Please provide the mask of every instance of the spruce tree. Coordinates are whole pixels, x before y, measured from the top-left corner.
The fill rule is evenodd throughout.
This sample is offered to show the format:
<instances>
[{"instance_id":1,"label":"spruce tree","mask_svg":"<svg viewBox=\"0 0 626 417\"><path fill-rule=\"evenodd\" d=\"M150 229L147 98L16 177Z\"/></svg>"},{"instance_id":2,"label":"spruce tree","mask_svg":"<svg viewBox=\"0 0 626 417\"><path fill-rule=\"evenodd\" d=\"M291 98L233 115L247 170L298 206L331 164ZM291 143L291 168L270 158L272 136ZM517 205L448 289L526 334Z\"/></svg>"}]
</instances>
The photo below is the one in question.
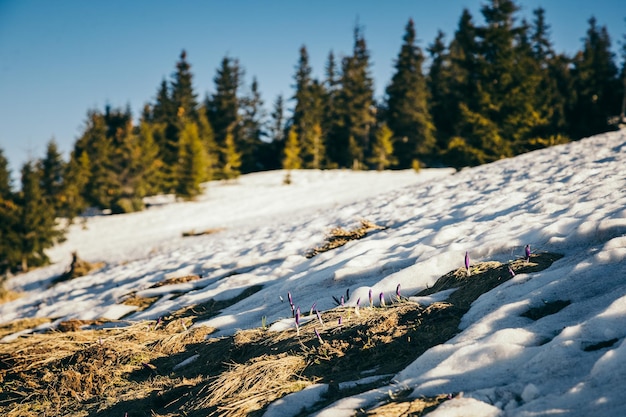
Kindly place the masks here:
<instances>
[{"instance_id":1,"label":"spruce tree","mask_svg":"<svg viewBox=\"0 0 626 417\"><path fill-rule=\"evenodd\" d=\"M429 109L435 129L435 135L437 139L437 145L440 150L445 150L451 137L455 134L454 129L454 125L451 121L451 114L455 113L458 102L453 101L451 63L451 59L444 41L445 37L444 33L439 31L433 44L429 46L428 51L431 58L431 63L428 74L427 83L430 96L429 105Z\"/></svg>"},{"instance_id":2,"label":"spruce tree","mask_svg":"<svg viewBox=\"0 0 626 417\"><path fill-rule=\"evenodd\" d=\"M44 196L40 187L40 174L36 168L36 163L29 161L23 165L21 173L21 191L18 198L19 214L19 222L18 231L20 243L19 249L21 264L21 271L27 272L30 266L40 266L46 264L49 260L44 251L53 245L63 237L63 233L57 229L54 210L48 199Z\"/></svg>"},{"instance_id":3,"label":"spruce tree","mask_svg":"<svg viewBox=\"0 0 626 417\"><path fill-rule=\"evenodd\" d=\"M311 77L312 69L309 63L307 48L303 45L300 49L300 55L294 78L295 82L295 91L293 99L295 103L292 124L296 132L300 146L300 155L304 168L312 168L317 169L321 168L325 153L322 134L322 127L324 112L324 102L326 95L323 85Z\"/></svg>"},{"instance_id":4,"label":"spruce tree","mask_svg":"<svg viewBox=\"0 0 626 417\"><path fill-rule=\"evenodd\" d=\"M198 130L199 136L204 148L206 156L206 169L203 181L210 181L214 178L214 174L218 168L218 158L219 150L216 143L214 130L209 121L206 107L202 106L198 111Z\"/></svg>"},{"instance_id":5,"label":"spruce tree","mask_svg":"<svg viewBox=\"0 0 626 417\"><path fill-rule=\"evenodd\" d=\"M63 177L65 170L65 164L58 150L55 140L51 139L47 144L46 149L46 153L44 157L40 162L39 170L41 173L41 187L43 195L51 202L54 207L56 215L60 215L61 207L63 203L62 199Z\"/></svg>"},{"instance_id":6,"label":"spruce tree","mask_svg":"<svg viewBox=\"0 0 626 417\"><path fill-rule=\"evenodd\" d=\"M197 105L198 107L197 96L193 89L193 76L191 72L191 65L186 61L187 55L184 49L181 53L180 58L176 65L176 71L173 76L171 84L171 96L172 106L176 109L176 113L178 117L183 115L197 122Z\"/></svg>"},{"instance_id":7,"label":"spruce tree","mask_svg":"<svg viewBox=\"0 0 626 417\"><path fill-rule=\"evenodd\" d=\"M235 179L240 175L241 155L237 148L233 132L235 125L233 127L227 130L222 153L224 164L222 168L222 178L227 179Z\"/></svg>"},{"instance_id":8,"label":"spruce tree","mask_svg":"<svg viewBox=\"0 0 626 417\"><path fill-rule=\"evenodd\" d=\"M589 21L589 26L584 42L584 49L578 53L574 60L573 80L576 97L570 117L571 123L571 135L573 139L577 139L613 129L607 122L609 117L617 115L621 107L621 90L617 67L614 62L614 54L611 49L611 41L605 26L598 27L596 19L592 17Z\"/></svg>"},{"instance_id":9,"label":"spruce tree","mask_svg":"<svg viewBox=\"0 0 626 417\"><path fill-rule=\"evenodd\" d=\"M115 196L119 189L119 184L116 170L113 165L113 154L115 150L112 140L106 135L110 131L111 126L107 126L107 118L112 119L99 112L94 110L88 112L88 116L87 125L85 131L75 144L75 152L78 158L81 158L83 153L87 154L89 165L89 172L88 181L84 189L84 195L87 205L104 209L110 209Z\"/></svg>"},{"instance_id":10,"label":"spruce tree","mask_svg":"<svg viewBox=\"0 0 626 417\"><path fill-rule=\"evenodd\" d=\"M386 90L387 100L386 122L395 135L394 150L400 168L408 168L414 165L413 161L427 159L433 151L435 143L434 126L429 112L428 103L429 97L425 78L422 72L422 67L424 60L423 54L416 42L416 33L413 20L411 18L406 26L401 49L395 64L395 72Z\"/></svg>"},{"instance_id":11,"label":"spruce tree","mask_svg":"<svg viewBox=\"0 0 626 417\"><path fill-rule=\"evenodd\" d=\"M87 207L87 203L85 199L87 192L86 188L91 175L89 157L87 152L74 150L71 154L64 173L62 196L62 204L60 210L61 216L72 220L83 212Z\"/></svg>"},{"instance_id":12,"label":"spruce tree","mask_svg":"<svg viewBox=\"0 0 626 417\"><path fill-rule=\"evenodd\" d=\"M364 166L371 150L370 141L370 131L375 121L375 104L373 94L374 85L370 70L369 51L360 27L357 25L354 30L354 43L352 55L342 59L341 87L337 95L336 114L338 121L338 126L332 137L327 143L329 157L334 165L341 167L348 167L359 169Z\"/></svg>"},{"instance_id":13,"label":"spruce tree","mask_svg":"<svg viewBox=\"0 0 626 417\"><path fill-rule=\"evenodd\" d=\"M293 126L289 129L285 145L284 154L283 165L283 169L288 170L300 169L302 166L302 161L300 155L300 147L297 134Z\"/></svg>"},{"instance_id":14,"label":"spruce tree","mask_svg":"<svg viewBox=\"0 0 626 417\"><path fill-rule=\"evenodd\" d=\"M4 155L3 150L0 148L0 276L8 270L14 269L16 265L20 262L20 255L18 249L20 245L18 225L18 216L19 214L11 184L11 174L8 168L8 162Z\"/></svg>"},{"instance_id":15,"label":"spruce tree","mask_svg":"<svg viewBox=\"0 0 626 417\"><path fill-rule=\"evenodd\" d=\"M238 148L241 154L241 169L242 173L248 173L261 170L266 168L259 162L259 154L263 143L262 139L266 134L264 126L266 122L266 114L264 108L264 104L260 94L258 83L256 77L252 81L249 95L242 100L241 107L242 112L241 121L241 132L239 140Z\"/></svg>"},{"instance_id":16,"label":"spruce tree","mask_svg":"<svg viewBox=\"0 0 626 417\"><path fill-rule=\"evenodd\" d=\"M389 128L386 123L382 123L376 130L375 135L375 140L373 146L372 154L369 160L370 163L376 170L381 171L391 166L396 163L396 159L394 155L393 142L393 133Z\"/></svg>"},{"instance_id":17,"label":"spruce tree","mask_svg":"<svg viewBox=\"0 0 626 417\"><path fill-rule=\"evenodd\" d=\"M176 195L185 199L193 199L202 192L201 185L202 181L206 178L207 162L206 148L202 142L199 134L197 124L191 121L187 121L184 125L180 138L178 170L177 177Z\"/></svg>"},{"instance_id":18,"label":"spruce tree","mask_svg":"<svg viewBox=\"0 0 626 417\"><path fill-rule=\"evenodd\" d=\"M206 102L207 114L215 135L215 140L219 149L218 170L216 174L218 178L229 178L239 171L233 168L233 162L241 159L240 151L237 146L239 131L239 118L240 100L238 96L238 92L242 82L243 72L237 60L228 57L224 57L214 79L215 92ZM227 143L227 138L233 143Z\"/></svg>"}]
</instances>

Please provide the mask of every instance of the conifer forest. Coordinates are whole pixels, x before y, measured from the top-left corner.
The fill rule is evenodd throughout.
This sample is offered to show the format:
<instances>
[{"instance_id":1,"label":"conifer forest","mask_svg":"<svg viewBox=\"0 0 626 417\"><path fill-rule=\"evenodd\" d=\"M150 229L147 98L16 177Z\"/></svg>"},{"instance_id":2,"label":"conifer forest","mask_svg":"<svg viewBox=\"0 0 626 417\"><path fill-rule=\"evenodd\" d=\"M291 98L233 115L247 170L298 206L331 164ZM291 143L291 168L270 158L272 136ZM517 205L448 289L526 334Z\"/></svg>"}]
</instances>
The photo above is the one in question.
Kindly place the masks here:
<instances>
[{"instance_id":1,"label":"conifer forest","mask_svg":"<svg viewBox=\"0 0 626 417\"><path fill-rule=\"evenodd\" d=\"M224 56L213 77L214 85L206 91L193 91L193 58L182 49L169 79L156 80L155 95L136 116L127 108L88 109L82 129L66 162L53 139L49 142L44 156L24 163L18 176L21 184L12 184L8 163L0 148L0 272L25 270L48 262L44 251L63 238L63 227L90 207L122 214L144 209L143 197L158 194L174 194L179 198L192 200L202 192L201 184L210 180L229 180L250 172L280 169L342 169L371 170L474 166L618 128L624 119L626 76L626 50L626 35L621 35L619 53L615 55L607 29L590 17L585 33L581 33L581 49L571 56L555 52L550 36L550 28L543 9L534 10L532 21L516 18L520 7L512 0L491 0L482 8L482 25L466 10L461 13L454 34L439 33L424 49L417 44L417 29L410 18L406 24L383 99L375 100L369 48L361 26L354 26L352 51L342 57L330 52L324 65L324 79L315 79L306 45L294 52L293 96L277 96L266 106L256 77L244 84L246 71L237 58Z\"/></svg>"}]
</instances>

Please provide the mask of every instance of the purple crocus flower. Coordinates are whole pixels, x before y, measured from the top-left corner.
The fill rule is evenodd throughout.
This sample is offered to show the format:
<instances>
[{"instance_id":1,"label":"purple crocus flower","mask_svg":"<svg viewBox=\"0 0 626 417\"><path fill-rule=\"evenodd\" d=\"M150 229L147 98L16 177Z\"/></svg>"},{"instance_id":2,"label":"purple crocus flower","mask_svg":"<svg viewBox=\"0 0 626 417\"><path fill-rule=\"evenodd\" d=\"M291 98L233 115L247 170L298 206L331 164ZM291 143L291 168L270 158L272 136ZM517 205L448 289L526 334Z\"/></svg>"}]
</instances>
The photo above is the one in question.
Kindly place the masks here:
<instances>
[{"instance_id":1,"label":"purple crocus flower","mask_svg":"<svg viewBox=\"0 0 626 417\"><path fill-rule=\"evenodd\" d=\"M396 288L396 292L397 300L400 301L401 299L401 292L400 294L401 285L402 284L398 283Z\"/></svg>"},{"instance_id":2,"label":"purple crocus flower","mask_svg":"<svg viewBox=\"0 0 626 417\"><path fill-rule=\"evenodd\" d=\"M373 292L371 288L369 291L369 298L370 308L373 307Z\"/></svg>"},{"instance_id":3,"label":"purple crocus flower","mask_svg":"<svg viewBox=\"0 0 626 417\"><path fill-rule=\"evenodd\" d=\"M531 251L530 246L528 243L525 247L525 258L526 262L529 262L530 260Z\"/></svg>"},{"instance_id":4,"label":"purple crocus flower","mask_svg":"<svg viewBox=\"0 0 626 417\"><path fill-rule=\"evenodd\" d=\"M297 333L299 335L300 314L300 308L298 307L295 312L295 321Z\"/></svg>"},{"instance_id":5,"label":"purple crocus flower","mask_svg":"<svg viewBox=\"0 0 626 417\"><path fill-rule=\"evenodd\" d=\"M509 272L511 277L514 277L515 275L515 274L510 265L508 266L508 270Z\"/></svg>"},{"instance_id":6,"label":"purple crocus flower","mask_svg":"<svg viewBox=\"0 0 626 417\"><path fill-rule=\"evenodd\" d=\"M385 305L384 293L382 292L379 294L380 306L385 307L386 303Z\"/></svg>"},{"instance_id":7,"label":"purple crocus flower","mask_svg":"<svg viewBox=\"0 0 626 417\"><path fill-rule=\"evenodd\" d=\"M316 328L314 328L314 332L318 339L320 343L320 344L324 344L324 343L323 339L322 339L320 334Z\"/></svg>"},{"instance_id":8,"label":"purple crocus flower","mask_svg":"<svg viewBox=\"0 0 626 417\"><path fill-rule=\"evenodd\" d=\"M292 304L293 304L292 297L291 293L289 291L287 294L289 303Z\"/></svg>"},{"instance_id":9,"label":"purple crocus flower","mask_svg":"<svg viewBox=\"0 0 626 417\"><path fill-rule=\"evenodd\" d=\"M466 250L465 257L465 266L468 276L470 275L470 259L469 254Z\"/></svg>"},{"instance_id":10,"label":"purple crocus flower","mask_svg":"<svg viewBox=\"0 0 626 417\"><path fill-rule=\"evenodd\" d=\"M321 317L321 315L317 309L316 308L315 312L318 319L318 320L323 327L324 325L324 323Z\"/></svg>"},{"instance_id":11,"label":"purple crocus flower","mask_svg":"<svg viewBox=\"0 0 626 417\"><path fill-rule=\"evenodd\" d=\"M342 295L340 298L340 304L343 308L344 304L344 298Z\"/></svg>"},{"instance_id":12,"label":"purple crocus flower","mask_svg":"<svg viewBox=\"0 0 626 417\"><path fill-rule=\"evenodd\" d=\"M360 310L359 312L360 306L360 296L357 300L355 307L355 313L358 317L360 314Z\"/></svg>"},{"instance_id":13,"label":"purple crocus flower","mask_svg":"<svg viewBox=\"0 0 626 417\"><path fill-rule=\"evenodd\" d=\"M309 315L313 315L314 310L316 309L316 304L318 303L314 302L310 310L310 311Z\"/></svg>"}]
</instances>

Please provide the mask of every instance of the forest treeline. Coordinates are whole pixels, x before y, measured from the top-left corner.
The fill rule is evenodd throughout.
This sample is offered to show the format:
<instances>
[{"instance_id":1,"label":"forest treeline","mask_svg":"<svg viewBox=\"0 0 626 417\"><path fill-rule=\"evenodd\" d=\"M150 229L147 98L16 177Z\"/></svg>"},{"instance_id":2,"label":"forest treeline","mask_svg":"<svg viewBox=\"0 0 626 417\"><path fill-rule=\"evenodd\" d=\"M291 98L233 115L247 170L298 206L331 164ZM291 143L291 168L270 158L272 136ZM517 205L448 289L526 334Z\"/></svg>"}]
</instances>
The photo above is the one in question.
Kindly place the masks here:
<instances>
[{"instance_id":1,"label":"forest treeline","mask_svg":"<svg viewBox=\"0 0 626 417\"><path fill-rule=\"evenodd\" d=\"M512 0L492 0L481 9L484 24L476 24L470 12L464 9L451 40L441 31L425 50L418 45L414 21L409 19L384 97L376 102L368 47L361 27L355 27L352 53L340 57L329 51L322 80L314 78L306 46L301 46L295 68L293 97L276 97L267 115L256 77L249 86L244 85L244 70L237 59L224 56L215 74L213 92L201 98L193 88L193 74L185 50L181 54L171 78L162 80L153 102L146 104L140 117L134 118L129 109L88 110L84 129L76 141L68 161L64 161L53 139L41 159L29 161L21 169L21 191L13 191L5 157L0 153L0 271L22 269L48 262L44 250L63 237L55 218L72 219L91 206L120 213L143 209L143 197L159 193L172 193L189 200L201 193L201 183L215 179L231 179L249 172L277 169L398 169L447 166L473 166L614 129L611 118L624 113L626 68L618 68L607 29L590 17L581 50L572 56L555 52L543 8L535 10L531 22L516 17L520 7ZM626 41L620 53L626 59Z\"/></svg>"}]
</instances>

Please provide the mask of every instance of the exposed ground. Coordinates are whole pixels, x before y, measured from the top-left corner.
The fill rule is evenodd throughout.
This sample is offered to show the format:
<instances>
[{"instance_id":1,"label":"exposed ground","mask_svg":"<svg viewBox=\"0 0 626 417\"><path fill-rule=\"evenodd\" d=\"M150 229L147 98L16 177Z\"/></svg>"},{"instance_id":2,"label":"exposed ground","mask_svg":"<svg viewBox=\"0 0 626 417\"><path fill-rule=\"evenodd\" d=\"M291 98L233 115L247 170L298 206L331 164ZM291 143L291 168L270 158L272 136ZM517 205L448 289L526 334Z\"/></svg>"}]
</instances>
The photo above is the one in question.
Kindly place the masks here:
<instances>
[{"instance_id":1,"label":"exposed ground","mask_svg":"<svg viewBox=\"0 0 626 417\"><path fill-rule=\"evenodd\" d=\"M431 347L445 342L457 334L460 321L476 298L511 278L509 267L516 273L532 273L549 267L560 255L548 253L533 254L531 261L517 260L505 265L495 262L480 263L472 266L470 275L463 269L452 271L440 278L434 286L416 295L426 295L450 288L457 288L446 301L424 306L408 301L406 293L386 307L337 308L320 313L323 324L315 317L300 326L299 331L272 332L264 328L241 331L231 337L211 338L212 328L191 325L218 314L222 309L257 291L256 286L230 301L212 301L178 311L158 322L65 322L56 330L22 337L0 346L0 415L13 416L137 416L260 416L272 401L316 383L329 384L328 394L315 407L319 409L338 399L387 384L394 375ZM354 412L359 415L378 416L422 416L455 393L442 393L438 397L414 399L399 394L372 409ZM529 310L523 315L534 320L556 312L568 304L567 299L542 308ZM52 320L38 319L17 321L0 327L0 336ZM380 379L345 387L342 382L357 381L376 374Z\"/></svg>"}]
</instances>

